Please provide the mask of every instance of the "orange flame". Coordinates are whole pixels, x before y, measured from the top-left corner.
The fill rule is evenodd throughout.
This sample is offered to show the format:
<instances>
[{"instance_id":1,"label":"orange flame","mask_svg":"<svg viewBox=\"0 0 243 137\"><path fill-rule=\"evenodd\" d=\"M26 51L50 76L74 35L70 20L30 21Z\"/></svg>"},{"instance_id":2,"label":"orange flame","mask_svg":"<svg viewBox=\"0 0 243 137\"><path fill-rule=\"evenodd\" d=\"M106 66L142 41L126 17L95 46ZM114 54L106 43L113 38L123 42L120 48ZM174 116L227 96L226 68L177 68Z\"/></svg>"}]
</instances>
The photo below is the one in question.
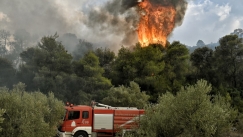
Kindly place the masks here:
<instances>
[{"instance_id":1,"label":"orange flame","mask_svg":"<svg viewBox=\"0 0 243 137\"><path fill-rule=\"evenodd\" d=\"M138 40L141 44L143 47L148 46L149 43L157 43L161 44L165 46L167 38L172 31L175 26L175 22L176 10L173 6L163 6L158 4L154 4L152 3L148 0L144 0L143 2L139 3L140 20L139 21L137 33L138 33Z\"/></svg>"}]
</instances>

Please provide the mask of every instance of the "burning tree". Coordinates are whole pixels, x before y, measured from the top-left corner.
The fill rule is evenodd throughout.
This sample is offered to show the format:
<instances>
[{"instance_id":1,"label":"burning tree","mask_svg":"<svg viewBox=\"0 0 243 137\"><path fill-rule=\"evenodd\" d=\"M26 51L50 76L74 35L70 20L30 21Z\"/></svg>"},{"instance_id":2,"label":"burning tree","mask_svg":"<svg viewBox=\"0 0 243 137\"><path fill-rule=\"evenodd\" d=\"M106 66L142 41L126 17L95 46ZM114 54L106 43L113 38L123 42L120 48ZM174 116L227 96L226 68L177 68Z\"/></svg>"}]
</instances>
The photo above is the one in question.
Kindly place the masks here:
<instances>
[{"instance_id":1,"label":"burning tree","mask_svg":"<svg viewBox=\"0 0 243 137\"><path fill-rule=\"evenodd\" d=\"M176 9L172 4L168 4L164 5L158 2L158 3L153 2L150 0L144 0L144 1L138 4L139 8L140 18L137 31L138 35L138 39L140 43L144 46L150 45L148 44L151 43L159 43L163 45L167 44L166 43L166 40L169 34L171 33L175 26Z\"/></svg>"},{"instance_id":2,"label":"burning tree","mask_svg":"<svg viewBox=\"0 0 243 137\"><path fill-rule=\"evenodd\" d=\"M138 4L140 16L137 33L138 33L138 41L144 46L150 45L148 44L151 43L159 43L165 46L167 38L171 33L179 20L179 23L183 17L180 17L182 12L183 16L184 16L186 6L186 2L182 0L160 0L162 1L156 0L145 0L143 1Z\"/></svg>"},{"instance_id":3,"label":"burning tree","mask_svg":"<svg viewBox=\"0 0 243 137\"><path fill-rule=\"evenodd\" d=\"M105 6L91 11L85 23L89 27L95 30L100 33L104 33L108 35L111 33L117 35L124 37L121 41L124 45L133 44L135 38L142 44L143 48L144 47L149 45L149 43L157 43L161 44L165 46L168 37L176 26L181 25L182 21L184 17L187 6L186 0L118 0L109 0Z\"/></svg>"}]
</instances>

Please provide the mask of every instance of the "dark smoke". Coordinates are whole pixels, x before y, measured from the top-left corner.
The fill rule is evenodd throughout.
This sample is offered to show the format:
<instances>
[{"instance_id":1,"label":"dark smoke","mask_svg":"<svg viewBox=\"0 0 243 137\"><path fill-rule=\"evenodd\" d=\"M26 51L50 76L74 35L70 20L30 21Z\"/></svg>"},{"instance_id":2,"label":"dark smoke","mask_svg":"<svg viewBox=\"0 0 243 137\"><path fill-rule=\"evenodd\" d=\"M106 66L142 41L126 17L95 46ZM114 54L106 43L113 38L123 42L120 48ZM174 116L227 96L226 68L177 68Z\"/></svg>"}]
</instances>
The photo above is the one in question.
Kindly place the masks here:
<instances>
[{"instance_id":1,"label":"dark smoke","mask_svg":"<svg viewBox=\"0 0 243 137\"><path fill-rule=\"evenodd\" d=\"M181 25L182 22L187 8L187 1L185 0L149 0L152 2L150 3L157 4L165 6L171 6L175 7L177 12L176 17L176 25Z\"/></svg>"},{"instance_id":2,"label":"dark smoke","mask_svg":"<svg viewBox=\"0 0 243 137\"><path fill-rule=\"evenodd\" d=\"M118 42L122 42L122 44L127 45L134 43L137 41L136 32L136 26L139 19L134 7L138 4L138 2L134 0L111 0L113 1L108 1L104 6L99 8L100 9L94 9L89 12L88 17L88 18L85 23L87 26L94 29L102 35L107 35L113 34L121 36L123 38Z\"/></svg>"},{"instance_id":3,"label":"dark smoke","mask_svg":"<svg viewBox=\"0 0 243 137\"><path fill-rule=\"evenodd\" d=\"M52 35L56 33L60 36L67 33L75 34L78 39L84 39L93 43L94 47L99 46L109 46L109 48L118 49L120 48L120 44L129 45L133 44L137 42L137 35L136 31L139 17L137 6L140 0L70 0L66 1L60 0L43 0L39 1L29 0L0 0L0 30L4 29L14 35L20 30L28 33L23 33L21 36L32 40L30 45L36 45L36 42L42 37L48 35ZM176 21L177 25L181 24L185 14L187 2L184 0L152 0L153 3L172 5L176 7L177 11ZM69 43L68 45L73 45L73 43ZM23 36L23 35L28 34L29 35Z\"/></svg>"},{"instance_id":4,"label":"dark smoke","mask_svg":"<svg viewBox=\"0 0 243 137\"><path fill-rule=\"evenodd\" d=\"M0 30L4 30L8 31L16 38L23 37L31 43L27 46L35 46L40 39L44 36L48 36L53 35L56 33L61 37L65 34L70 33L74 34L80 39L88 39L90 42L89 36L91 32L86 29L83 23L85 12L83 8L89 4L89 1L83 0L73 0L69 1L57 0L43 0L39 1L33 0L0 0ZM65 41L67 46L70 51L74 50L74 44L79 40L73 41L72 37L66 37ZM92 42L96 42L94 39ZM70 38L70 40L66 39Z\"/></svg>"},{"instance_id":5,"label":"dark smoke","mask_svg":"<svg viewBox=\"0 0 243 137\"><path fill-rule=\"evenodd\" d=\"M121 40L122 44L126 45L133 44L137 41L137 37L136 30L139 19L138 8L138 0L109 0L104 6L99 8L100 9L94 9L90 11L88 15L88 19L84 22L88 27L92 28L103 35L108 34L123 35L123 39ZM175 7L177 13L175 21L177 26L181 25L182 22L187 8L187 1L183 0L151 0L149 1L153 4L158 4L164 6L171 6Z\"/></svg>"}]
</instances>

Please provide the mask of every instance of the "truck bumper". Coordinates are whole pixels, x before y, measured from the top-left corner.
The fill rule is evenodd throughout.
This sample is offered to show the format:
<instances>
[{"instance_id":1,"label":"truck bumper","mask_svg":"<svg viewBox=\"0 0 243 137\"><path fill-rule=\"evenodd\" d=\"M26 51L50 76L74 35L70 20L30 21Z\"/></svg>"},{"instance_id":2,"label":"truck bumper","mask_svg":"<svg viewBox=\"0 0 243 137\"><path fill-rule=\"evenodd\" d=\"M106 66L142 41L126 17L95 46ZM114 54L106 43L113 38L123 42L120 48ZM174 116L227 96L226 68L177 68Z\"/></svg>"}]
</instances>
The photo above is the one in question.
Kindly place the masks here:
<instances>
[{"instance_id":1,"label":"truck bumper","mask_svg":"<svg viewBox=\"0 0 243 137\"><path fill-rule=\"evenodd\" d=\"M72 136L71 132L62 132L58 130L57 131L57 135L55 136L60 137L72 137Z\"/></svg>"}]
</instances>

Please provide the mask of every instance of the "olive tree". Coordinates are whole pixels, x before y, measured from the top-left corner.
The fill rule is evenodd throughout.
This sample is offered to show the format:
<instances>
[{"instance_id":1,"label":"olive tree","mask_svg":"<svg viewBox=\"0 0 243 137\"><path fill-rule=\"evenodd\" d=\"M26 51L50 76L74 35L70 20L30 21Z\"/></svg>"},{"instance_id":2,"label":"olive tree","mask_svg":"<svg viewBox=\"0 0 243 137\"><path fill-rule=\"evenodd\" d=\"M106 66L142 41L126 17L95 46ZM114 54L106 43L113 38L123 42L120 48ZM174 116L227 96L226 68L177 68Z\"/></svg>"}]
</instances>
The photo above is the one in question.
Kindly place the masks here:
<instances>
[{"instance_id":1,"label":"olive tree","mask_svg":"<svg viewBox=\"0 0 243 137\"><path fill-rule=\"evenodd\" d=\"M45 95L40 92L33 92L29 93L25 91L25 84L20 83L14 86L12 90L5 88L0 88L0 108L4 109L6 110L4 116L5 120L3 122L1 127L3 128L2 133L1 131L0 136L11 137L17 136L20 137L33 136L37 137L50 136L54 136L56 132L56 128L59 123L60 119L64 113L64 106L62 102L56 99L52 93Z\"/></svg>"},{"instance_id":2,"label":"olive tree","mask_svg":"<svg viewBox=\"0 0 243 137\"><path fill-rule=\"evenodd\" d=\"M121 107L123 106L143 108L148 102L149 96L144 93L146 92L141 92L140 88L138 84L134 82L130 82L130 87L121 86L117 87L112 87L108 92L108 96L103 99L102 102L106 104L108 104L115 107L119 106Z\"/></svg>"},{"instance_id":3,"label":"olive tree","mask_svg":"<svg viewBox=\"0 0 243 137\"><path fill-rule=\"evenodd\" d=\"M194 85L188 86L182 89L175 95L168 93L165 94L159 98L158 104L154 105L151 105L146 108L145 114L142 118L140 122L140 128L137 130L138 136L155 137L211 137L220 136L224 133L229 131L232 122L235 117L236 112L232 109L225 99L219 96L213 98L207 94L211 91L211 86L206 81L200 80ZM129 136L135 136L134 134Z\"/></svg>"},{"instance_id":4,"label":"olive tree","mask_svg":"<svg viewBox=\"0 0 243 137\"><path fill-rule=\"evenodd\" d=\"M3 123L4 120L3 115L5 111L4 109L0 109L0 124ZM1 125L0 127L0 131L2 131Z\"/></svg>"}]
</instances>

